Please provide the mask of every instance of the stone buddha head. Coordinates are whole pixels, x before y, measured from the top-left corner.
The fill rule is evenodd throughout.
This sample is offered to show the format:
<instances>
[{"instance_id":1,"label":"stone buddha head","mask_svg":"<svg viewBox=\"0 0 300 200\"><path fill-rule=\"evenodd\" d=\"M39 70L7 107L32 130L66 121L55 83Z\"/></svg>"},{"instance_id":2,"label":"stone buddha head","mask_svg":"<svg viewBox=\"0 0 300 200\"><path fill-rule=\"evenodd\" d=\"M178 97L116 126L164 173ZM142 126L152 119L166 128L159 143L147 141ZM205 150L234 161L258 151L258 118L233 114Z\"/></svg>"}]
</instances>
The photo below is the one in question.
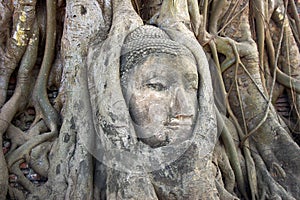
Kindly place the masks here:
<instances>
[{"instance_id":1,"label":"stone buddha head","mask_svg":"<svg viewBox=\"0 0 300 200\"><path fill-rule=\"evenodd\" d=\"M122 91L132 119L137 137L139 140L153 148L164 146L170 144L177 144L191 137L198 111L198 74L196 61L192 53L184 46L170 39L166 33L157 27L145 25L136 29L127 36L123 45L121 55L121 65L120 70Z\"/></svg>"}]
</instances>

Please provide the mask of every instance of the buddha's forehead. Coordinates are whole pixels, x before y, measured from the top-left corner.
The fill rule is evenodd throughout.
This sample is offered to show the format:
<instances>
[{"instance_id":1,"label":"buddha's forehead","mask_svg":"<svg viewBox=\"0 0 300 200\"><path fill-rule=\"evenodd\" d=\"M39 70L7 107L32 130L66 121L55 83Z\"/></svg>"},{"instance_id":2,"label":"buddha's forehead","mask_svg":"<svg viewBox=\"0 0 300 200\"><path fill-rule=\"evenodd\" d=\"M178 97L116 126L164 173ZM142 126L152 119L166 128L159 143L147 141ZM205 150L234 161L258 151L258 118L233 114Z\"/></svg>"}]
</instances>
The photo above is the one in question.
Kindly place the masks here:
<instances>
[{"instance_id":1,"label":"buddha's forehead","mask_svg":"<svg viewBox=\"0 0 300 200\"><path fill-rule=\"evenodd\" d=\"M197 68L195 60L191 59L190 57L184 56L177 56L165 54L152 54L154 55L149 55L144 61L135 67L137 71L144 71L139 73L170 73L174 72L184 74L193 74L197 75Z\"/></svg>"}]
</instances>

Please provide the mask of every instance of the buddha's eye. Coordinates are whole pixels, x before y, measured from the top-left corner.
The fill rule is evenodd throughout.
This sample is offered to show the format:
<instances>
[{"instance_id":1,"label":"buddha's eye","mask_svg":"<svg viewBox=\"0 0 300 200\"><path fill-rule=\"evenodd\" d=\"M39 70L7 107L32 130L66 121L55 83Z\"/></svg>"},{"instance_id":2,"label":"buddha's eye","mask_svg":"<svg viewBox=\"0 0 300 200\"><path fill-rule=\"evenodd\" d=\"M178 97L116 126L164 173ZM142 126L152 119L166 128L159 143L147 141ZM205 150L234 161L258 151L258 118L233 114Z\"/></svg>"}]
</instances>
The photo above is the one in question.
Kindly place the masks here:
<instances>
[{"instance_id":1,"label":"buddha's eye","mask_svg":"<svg viewBox=\"0 0 300 200\"><path fill-rule=\"evenodd\" d=\"M193 82L189 84L187 88L187 90L194 91L198 91L198 84L195 82Z\"/></svg>"},{"instance_id":2,"label":"buddha's eye","mask_svg":"<svg viewBox=\"0 0 300 200\"><path fill-rule=\"evenodd\" d=\"M163 91L167 89L162 83L150 83L146 84L146 87L152 90L159 91Z\"/></svg>"}]
</instances>

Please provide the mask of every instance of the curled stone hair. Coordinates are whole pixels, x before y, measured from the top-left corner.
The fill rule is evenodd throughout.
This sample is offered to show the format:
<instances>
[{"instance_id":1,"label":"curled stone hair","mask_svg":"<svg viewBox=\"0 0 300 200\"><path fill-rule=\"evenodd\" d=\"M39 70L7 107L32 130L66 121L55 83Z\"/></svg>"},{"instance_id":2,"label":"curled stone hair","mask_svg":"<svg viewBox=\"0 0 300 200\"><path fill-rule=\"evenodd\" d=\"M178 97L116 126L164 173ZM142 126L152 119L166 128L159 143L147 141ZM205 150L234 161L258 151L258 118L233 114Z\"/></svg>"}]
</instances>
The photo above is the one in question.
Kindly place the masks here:
<instances>
[{"instance_id":1,"label":"curled stone hair","mask_svg":"<svg viewBox=\"0 0 300 200\"><path fill-rule=\"evenodd\" d=\"M151 54L167 54L177 56L185 56L189 57L194 60L195 59L192 53L184 46L170 39L170 37L162 30L154 26L149 25L145 25L139 27L132 32L128 34L125 40L121 50L121 68L120 66L121 77L123 77L131 68L135 66Z\"/></svg>"}]
</instances>

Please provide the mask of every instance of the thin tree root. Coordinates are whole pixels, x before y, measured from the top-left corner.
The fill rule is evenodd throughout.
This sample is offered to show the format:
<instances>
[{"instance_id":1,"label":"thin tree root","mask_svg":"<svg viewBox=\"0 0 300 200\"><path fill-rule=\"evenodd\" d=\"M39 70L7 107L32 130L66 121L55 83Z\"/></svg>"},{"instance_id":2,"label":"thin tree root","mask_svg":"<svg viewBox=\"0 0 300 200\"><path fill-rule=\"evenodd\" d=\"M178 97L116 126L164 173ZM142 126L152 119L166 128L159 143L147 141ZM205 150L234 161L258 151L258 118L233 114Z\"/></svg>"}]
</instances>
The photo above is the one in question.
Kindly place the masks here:
<instances>
[{"instance_id":1,"label":"thin tree root","mask_svg":"<svg viewBox=\"0 0 300 200\"><path fill-rule=\"evenodd\" d=\"M300 62L300 57L299 50L296 46L295 42L294 37L291 30L289 26L284 26L284 35L283 46L284 48L283 53L284 58L282 62L283 67L284 66L282 70L287 74L294 77L295 78L300 78L300 68L299 70ZM300 128L300 94L298 94L292 89L291 89L287 91L288 93L288 98L291 105L292 110L292 114L295 118L295 125L296 125L294 129L299 130ZM285 21L286 25L288 22L286 19Z\"/></svg>"},{"instance_id":2,"label":"thin tree root","mask_svg":"<svg viewBox=\"0 0 300 200\"><path fill-rule=\"evenodd\" d=\"M235 10L239 4L241 0L237 0L236 3L232 9L224 22L226 23L222 26L222 28L218 31L217 35L219 35L233 20L237 17L248 7L248 3L247 2L241 10L240 10L233 16L229 19L229 18Z\"/></svg>"},{"instance_id":3,"label":"thin tree root","mask_svg":"<svg viewBox=\"0 0 300 200\"><path fill-rule=\"evenodd\" d=\"M208 0L204 0L203 11L202 17L203 15L202 23L203 23L201 27L203 29L201 30L199 31L203 33L206 32L206 27L208 19L208 14L207 10L208 12L208 7L209 3Z\"/></svg>"},{"instance_id":4,"label":"thin tree root","mask_svg":"<svg viewBox=\"0 0 300 200\"><path fill-rule=\"evenodd\" d=\"M250 189L251 195L251 199L257 199L258 195L258 191L257 174L255 164L255 163L251 155L250 148L250 146L249 141L245 141L243 148L244 155L246 162L247 172Z\"/></svg>"},{"instance_id":5,"label":"thin tree root","mask_svg":"<svg viewBox=\"0 0 300 200\"><path fill-rule=\"evenodd\" d=\"M54 57L55 44L56 34L56 0L47 0L47 19L46 38L46 42L44 56L39 74L37 80L34 90L33 98L35 103L36 113L41 113L44 120L49 129L53 132L57 133L58 131L59 116L56 110L52 106L49 101L47 93L47 87L48 79L52 64ZM38 114L36 118L40 117Z\"/></svg>"},{"instance_id":6,"label":"thin tree root","mask_svg":"<svg viewBox=\"0 0 300 200\"><path fill-rule=\"evenodd\" d=\"M26 142L21 146L14 151L6 155L7 165L9 167L11 167L13 164L21 159L22 159L27 155L29 155L31 150L38 145L49 140L53 139L57 134L56 132L47 132L49 133L44 133L33 138Z\"/></svg>"},{"instance_id":7,"label":"thin tree root","mask_svg":"<svg viewBox=\"0 0 300 200\"><path fill-rule=\"evenodd\" d=\"M289 76L280 70L276 64L275 51L269 28L268 30L267 28L266 31L266 43L269 61L270 63L270 67L271 73L275 74L274 73L274 69L276 72L276 81L277 81L284 86L290 89L293 89L296 93L300 94L300 80L298 80L290 76Z\"/></svg>"},{"instance_id":8,"label":"thin tree root","mask_svg":"<svg viewBox=\"0 0 300 200\"><path fill-rule=\"evenodd\" d=\"M238 99L241 112L242 116L243 123L244 129L244 131L247 135L248 129L244 112L243 103L241 99L240 91L238 83L238 72L239 64L243 62L240 61L240 56L235 45L233 45L233 49L235 57L236 57L237 61L235 65L235 73L234 77L235 83Z\"/></svg>"},{"instance_id":9,"label":"thin tree root","mask_svg":"<svg viewBox=\"0 0 300 200\"><path fill-rule=\"evenodd\" d=\"M280 37L279 46L276 53L274 66L275 68L275 70L273 70L273 80L271 89L269 95L269 97L266 109L264 116L257 126L254 128L242 138L241 145L243 145L245 141L259 129L265 122L269 114L270 108L272 104L272 100L274 88L275 87L276 75L276 71L278 63L279 56L280 54L281 46L284 34L284 25L282 25L282 27Z\"/></svg>"},{"instance_id":10,"label":"thin tree root","mask_svg":"<svg viewBox=\"0 0 300 200\"><path fill-rule=\"evenodd\" d=\"M35 188L34 184L25 177L23 173L20 169L20 164L24 162L23 158L22 160L21 158L20 160L16 162L12 165L10 169L10 173L12 173L16 175L17 177L17 183L18 183L24 187L25 189L31 193L33 192Z\"/></svg>"},{"instance_id":11,"label":"thin tree root","mask_svg":"<svg viewBox=\"0 0 300 200\"><path fill-rule=\"evenodd\" d=\"M22 160L21 158L20 160L13 164L10 169L10 172L16 175L17 176L17 180L16 180L18 184L19 184L30 193L34 193L35 189L36 191L36 186L29 180L25 177L23 173L20 169L20 164L24 162L23 158ZM39 187L39 191L40 193L44 193L46 192L44 188L43 187Z\"/></svg>"},{"instance_id":12,"label":"thin tree root","mask_svg":"<svg viewBox=\"0 0 300 200\"><path fill-rule=\"evenodd\" d=\"M12 125L8 129L8 133L7 131L8 136L14 138L12 141L17 141L18 145L22 145L18 149L14 150L12 149L6 154L6 158L10 172L16 174L18 177L18 183L20 184L30 192L34 191L35 187L28 179L24 177L22 172L20 171L19 166L25 160L32 165L31 167L42 176L46 176L48 172L47 171L47 167L40 170L39 164L33 159L29 155L35 147L42 143L50 140L56 136L56 133L47 133L40 135L38 134L47 130L47 126L45 125L44 121L40 121L33 127L30 130L26 135L23 132ZM15 189L9 188L11 197L15 196L19 199L23 199L24 194ZM25 138L23 142L22 142L20 137L23 135ZM47 150L42 152L47 154ZM12 135L10 132L11 129ZM36 152L33 153L36 155ZM17 129L17 135L16 131ZM49 161L44 161L47 162Z\"/></svg>"},{"instance_id":13,"label":"thin tree root","mask_svg":"<svg viewBox=\"0 0 300 200\"><path fill-rule=\"evenodd\" d=\"M240 56L244 56L248 54L249 54L249 44L242 43L238 43L229 38L225 38L217 36L215 41L218 51L219 52L225 55L226 57L225 61L221 64L221 71L224 72L227 68L233 66L228 64L230 64L239 63L247 74L265 100L268 100L267 96L266 96L264 91L262 89L254 79L250 73L244 65L240 60ZM247 51L243 52L243 50L244 49ZM224 63L226 65L226 69L224 65Z\"/></svg>"},{"instance_id":14,"label":"thin tree root","mask_svg":"<svg viewBox=\"0 0 300 200\"><path fill-rule=\"evenodd\" d=\"M212 56L215 63L217 67L219 73L220 79L221 80L222 80L221 69L221 68L218 56L217 48L215 43L212 39L209 43L210 48L212 52ZM226 92L225 90L224 88L224 92ZM224 94L225 96L225 93Z\"/></svg>"},{"instance_id":15,"label":"thin tree root","mask_svg":"<svg viewBox=\"0 0 300 200\"><path fill-rule=\"evenodd\" d=\"M27 134L30 138L38 136L39 134L47 131L48 129L46 125L43 120L42 120L38 122L34 125L30 127L30 129Z\"/></svg>"},{"instance_id":16,"label":"thin tree root","mask_svg":"<svg viewBox=\"0 0 300 200\"><path fill-rule=\"evenodd\" d=\"M7 187L9 188L9 197L10 195L11 199L23 200L27 199L25 197L25 194L21 191L16 188L15 188L11 186Z\"/></svg>"}]
</instances>

